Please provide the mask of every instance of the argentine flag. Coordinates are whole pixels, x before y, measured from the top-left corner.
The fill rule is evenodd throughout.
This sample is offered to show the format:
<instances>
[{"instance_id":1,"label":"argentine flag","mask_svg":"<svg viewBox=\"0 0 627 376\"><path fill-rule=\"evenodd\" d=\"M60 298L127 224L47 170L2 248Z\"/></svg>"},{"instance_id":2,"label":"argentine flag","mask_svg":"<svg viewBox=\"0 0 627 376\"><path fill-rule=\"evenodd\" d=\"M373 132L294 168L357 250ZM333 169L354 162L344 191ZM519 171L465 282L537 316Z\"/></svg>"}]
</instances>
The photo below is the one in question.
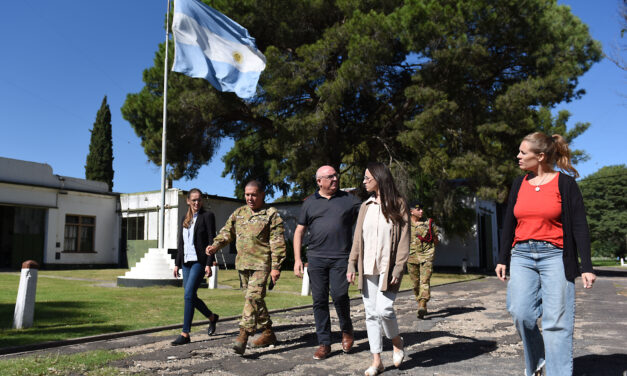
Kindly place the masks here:
<instances>
[{"instance_id":1,"label":"argentine flag","mask_svg":"<svg viewBox=\"0 0 627 376\"><path fill-rule=\"evenodd\" d=\"M175 57L172 70L191 77L207 79L217 90L233 92L241 98L249 98L255 95L257 83L261 72L265 69L266 61L264 56L256 47L254 38L250 36L246 29L216 10L196 0L175 0L172 29L175 43Z\"/></svg>"}]
</instances>

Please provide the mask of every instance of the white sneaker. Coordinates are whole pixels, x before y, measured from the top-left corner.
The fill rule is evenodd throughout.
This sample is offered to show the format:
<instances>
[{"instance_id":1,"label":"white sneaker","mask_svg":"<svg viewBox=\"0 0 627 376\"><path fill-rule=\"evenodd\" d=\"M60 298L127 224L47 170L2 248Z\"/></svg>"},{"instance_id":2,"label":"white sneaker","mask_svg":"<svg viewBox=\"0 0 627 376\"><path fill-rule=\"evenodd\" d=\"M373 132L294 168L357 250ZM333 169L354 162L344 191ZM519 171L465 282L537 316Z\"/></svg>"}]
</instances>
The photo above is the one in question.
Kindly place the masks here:
<instances>
[{"instance_id":1,"label":"white sneaker","mask_svg":"<svg viewBox=\"0 0 627 376\"><path fill-rule=\"evenodd\" d=\"M373 366L370 366L364 373L365 376L375 376L384 371L385 367L381 364L378 368Z\"/></svg>"},{"instance_id":2,"label":"white sneaker","mask_svg":"<svg viewBox=\"0 0 627 376\"><path fill-rule=\"evenodd\" d=\"M543 369L545 365L545 361L543 361L540 366L536 369L532 376L542 376L543 374ZM525 367L524 374L527 375L526 369Z\"/></svg>"},{"instance_id":3,"label":"white sneaker","mask_svg":"<svg viewBox=\"0 0 627 376\"><path fill-rule=\"evenodd\" d=\"M405 353L404 352L404 341L402 337L401 338L401 343L402 349L398 351L393 351L393 363L396 368L400 367L401 364L404 358Z\"/></svg>"}]
</instances>

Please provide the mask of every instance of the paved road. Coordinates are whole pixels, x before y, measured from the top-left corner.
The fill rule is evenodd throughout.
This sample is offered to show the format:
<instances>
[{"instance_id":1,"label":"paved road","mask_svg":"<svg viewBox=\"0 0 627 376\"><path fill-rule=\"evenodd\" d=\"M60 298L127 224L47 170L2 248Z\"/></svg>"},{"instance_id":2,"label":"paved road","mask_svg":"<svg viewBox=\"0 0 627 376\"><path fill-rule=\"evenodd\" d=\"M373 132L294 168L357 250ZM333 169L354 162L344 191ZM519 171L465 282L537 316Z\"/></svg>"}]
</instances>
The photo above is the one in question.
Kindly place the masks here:
<instances>
[{"instance_id":1,"label":"paved road","mask_svg":"<svg viewBox=\"0 0 627 376\"><path fill-rule=\"evenodd\" d=\"M352 300L352 315L354 319L356 341L352 354L342 354L339 335L335 336L331 357L318 362L312 358L316 345L312 312L310 308L272 314L279 342L275 347L260 349L248 349L244 356L235 355L229 347L237 333L237 320L227 320L218 324L218 335L209 338L205 333L206 327L194 326L192 333L193 343L173 348L168 344L176 335L176 331L130 337L53 349L36 352L69 353L98 349L109 349L131 353L129 357L113 364L126 372L167 375L361 375L371 360L364 322L363 306L360 299ZM430 313L425 320L417 320L415 316L416 304L410 292L403 292L397 297L396 306L400 328L406 344L407 358L399 370L392 366L390 341L385 342L383 358L386 375L523 375L522 347L505 307L505 285L492 276L479 280L434 287L429 305ZM575 346L575 375L627 375L627 269L603 268L599 272L599 279L592 290L584 290L577 279ZM337 318L333 316L333 329L337 331Z\"/></svg>"}]
</instances>

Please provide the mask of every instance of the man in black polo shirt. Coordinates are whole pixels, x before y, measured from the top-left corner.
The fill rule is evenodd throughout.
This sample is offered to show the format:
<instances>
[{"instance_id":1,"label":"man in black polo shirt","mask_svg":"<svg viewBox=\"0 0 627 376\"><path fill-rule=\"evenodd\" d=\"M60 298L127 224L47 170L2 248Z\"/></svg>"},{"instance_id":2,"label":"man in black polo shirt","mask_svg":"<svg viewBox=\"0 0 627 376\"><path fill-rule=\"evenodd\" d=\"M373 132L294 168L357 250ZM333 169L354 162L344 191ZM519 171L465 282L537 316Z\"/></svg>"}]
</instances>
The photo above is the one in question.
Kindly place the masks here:
<instances>
[{"instance_id":1,"label":"man in black polo shirt","mask_svg":"<svg viewBox=\"0 0 627 376\"><path fill-rule=\"evenodd\" d=\"M358 198L339 189L339 176L332 166L322 166L317 170L316 177L319 190L305 200L302 206L294 236L294 253L295 259L294 272L297 277L303 277L303 265L301 257L301 248L303 235L308 228L307 247L308 271L312 293L314 316L319 347L314 354L314 359L325 359L331 351L331 327L328 302L329 290L336 310L342 332L342 348L344 352L349 352L354 342L352 322L350 316L350 305L348 293L348 284L346 276L348 260L352 242L353 228L361 203Z\"/></svg>"}]
</instances>

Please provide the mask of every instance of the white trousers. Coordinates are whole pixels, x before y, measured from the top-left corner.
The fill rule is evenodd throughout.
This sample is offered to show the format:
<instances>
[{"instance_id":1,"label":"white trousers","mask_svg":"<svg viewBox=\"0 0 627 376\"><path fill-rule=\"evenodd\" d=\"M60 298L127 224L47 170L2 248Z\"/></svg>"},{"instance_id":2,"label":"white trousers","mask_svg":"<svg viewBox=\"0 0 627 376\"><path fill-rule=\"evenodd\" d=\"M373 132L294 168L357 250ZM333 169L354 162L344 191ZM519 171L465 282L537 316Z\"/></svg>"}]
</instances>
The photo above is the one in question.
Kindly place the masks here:
<instances>
[{"instance_id":1,"label":"white trousers","mask_svg":"<svg viewBox=\"0 0 627 376\"><path fill-rule=\"evenodd\" d=\"M382 353L382 337L383 333L389 339L394 338L400 334L393 304L396 297L396 293L386 292L380 291L379 278L385 278L385 275L364 275L364 284L362 294L366 317L366 325L371 354L375 354Z\"/></svg>"}]
</instances>

